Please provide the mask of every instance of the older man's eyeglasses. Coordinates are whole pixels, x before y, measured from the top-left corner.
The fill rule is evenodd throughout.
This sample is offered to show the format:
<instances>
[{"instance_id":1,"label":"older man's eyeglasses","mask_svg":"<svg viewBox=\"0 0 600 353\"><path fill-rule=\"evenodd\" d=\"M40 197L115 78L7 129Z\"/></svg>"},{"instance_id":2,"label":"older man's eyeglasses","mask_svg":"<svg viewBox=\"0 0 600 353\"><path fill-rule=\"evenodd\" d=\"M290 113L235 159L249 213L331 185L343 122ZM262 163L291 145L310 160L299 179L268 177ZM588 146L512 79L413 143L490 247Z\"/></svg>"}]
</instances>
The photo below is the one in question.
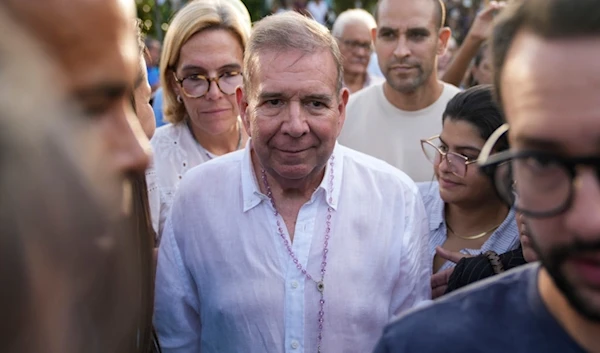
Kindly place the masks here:
<instances>
[{"instance_id":1,"label":"older man's eyeglasses","mask_svg":"<svg viewBox=\"0 0 600 353\"><path fill-rule=\"evenodd\" d=\"M447 147L443 144L438 135L425 139L421 140L421 146L424 153L427 158L432 164L436 166L440 164L443 158L445 158L451 172L455 175L462 178L466 175L467 166L476 162L477 160L455 152L449 152Z\"/></svg>"},{"instance_id":2,"label":"older man's eyeglasses","mask_svg":"<svg viewBox=\"0 0 600 353\"><path fill-rule=\"evenodd\" d=\"M508 131L509 127L505 124L492 134L486 143L478 160L481 170L490 177L500 196L503 200L526 216L539 218L557 215L567 210L571 205L574 193L574 181L582 168L590 168L594 170L600 183L600 156L589 156L573 158L568 158L541 151L529 150L516 151L512 150L505 151L495 154L490 154L499 138Z\"/></svg>"},{"instance_id":3,"label":"older man's eyeglasses","mask_svg":"<svg viewBox=\"0 0 600 353\"><path fill-rule=\"evenodd\" d=\"M222 93L228 95L233 95L238 87L243 83L243 76L241 72L233 71L226 72L216 77L210 77L198 74L187 76L181 79L178 78L175 73L173 73L174 79L181 87L184 95L190 98L198 98L204 96L210 89L211 82L214 82Z\"/></svg>"}]
</instances>

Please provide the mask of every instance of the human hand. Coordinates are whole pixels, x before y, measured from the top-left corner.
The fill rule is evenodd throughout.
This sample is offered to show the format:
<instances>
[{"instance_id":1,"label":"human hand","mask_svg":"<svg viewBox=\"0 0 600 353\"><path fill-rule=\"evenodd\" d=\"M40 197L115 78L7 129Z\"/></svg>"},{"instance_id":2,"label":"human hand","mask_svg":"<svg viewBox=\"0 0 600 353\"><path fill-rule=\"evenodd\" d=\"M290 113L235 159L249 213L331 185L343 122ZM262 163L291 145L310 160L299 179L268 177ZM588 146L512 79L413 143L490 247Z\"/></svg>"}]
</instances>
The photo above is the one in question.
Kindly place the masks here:
<instances>
[{"instance_id":1,"label":"human hand","mask_svg":"<svg viewBox=\"0 0 600 353\"><path fill-rule=\"evenodd\" d=\"M478 13L468 33L468 36L475 40L482 42L486 40L490 36L493 25L493 21L495 14L506 6L506 2L491 1L482 11Z\"/></svg>"},{"instance_id":2,"label":"human hand","mask_svg":"<svg viewBox=\"0 0 600 353\"><path fill-rule=\"evenodd\" d=\"M440 271L432 275L431 279L432 299L435 299L441 296L445 293L448 286L448 282L450 277L453 273L454 267L448 269Z\"/></svg>"},{"instance_id":3,"label":"human hand","mask_svg":"<svg viewBox=\"0 0 600 353\"><path fill-rule=\"evenodd\" d=\"M472 255L465 254L455 251L450 251L439 246L437 247L436 248L436 255L442 258L450 261L456 264L457 263L463 258L466 257L472 257Z\"/></svg>"}]
</instances>

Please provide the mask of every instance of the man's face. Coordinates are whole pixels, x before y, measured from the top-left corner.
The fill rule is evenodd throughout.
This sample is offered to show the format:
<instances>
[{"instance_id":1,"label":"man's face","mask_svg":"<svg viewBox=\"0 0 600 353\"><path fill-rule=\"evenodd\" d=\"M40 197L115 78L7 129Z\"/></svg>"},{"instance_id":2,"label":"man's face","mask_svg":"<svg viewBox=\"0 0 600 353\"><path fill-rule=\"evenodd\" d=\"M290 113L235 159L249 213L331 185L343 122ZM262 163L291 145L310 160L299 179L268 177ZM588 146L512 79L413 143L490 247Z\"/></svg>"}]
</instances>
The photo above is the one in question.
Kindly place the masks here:
<instances>
[{"instance_id":1,"label":"man's face","mask_svg":"<svg viewBox=\"0 0 600 353\"><path fill-rule=\"evenodd\" d=\"M343 59L344 72L354 74L365 74L368 66L372 47L371 30L366 24L359 21L347 23L344 29L342 35L338 40L340 49Z\"/></svg>"},{"instance_id":2,"label":"man's face","mask_svg":"<svg viewBox=\"0 0 600 353\"><path fill-rule=\"evenodd\" d=\"M568 158L588 156L600 156L600 66L600 41L599 37L584 39L547 40L523 30L516 38L509 51L500 81L503 92L503 103L510 128L509 136L511 147L520 150L537 150ZM542 263L570 303L579 313L592 320L600 321L600 183L598 171L589 167L579 166L572 186L573 196L570 207L562 214L544 218L528 218L527 224L531 233L531 239ZM525 187L526 176L515 171L516 187ZM532 160L530 170L536 170L550 167ZM531 180L539 180L540 176Z\"/></svg>"},{"instance_id":3,"label":"man's face","mask_svg":"<svg viewBox=\"0 0 600 353\"><path fill-rule=\"evenodd\" d=\"M428 81L436 68L436 57L443 53L450 34L448 29L437 30L437 20L435 4L430 0L389 0L380 2L378 21L378 28L372 32L380 67L389 85L398 92L407 93L413 92Z\"/></svg>"},{"instance_id":4,"label":"man's face","mask_svg":"<svg viewBox=\"0 0 600 353\"><path fill-rule=\"evenodd\" d=\"M86 117L90 119L92 128L102 137L100 149L109 162L103 168L113 171L122 177L131 173L143 172L148 164L149 143L131 107L130 96L135 79L139 69L139 56L133 26L135 15L134 2L127 0L35 0L29 1L9 0L12 11L42 44L49 53L61 71L61 80L73 101L81 107Z\"/></svg>"},{"instance_id":5,"label":"man's face","mask_svg":"<svg viewBox=\"0 0 600 353\"><path fill-rule=\"evenodd\" d=\"M247 132L251 136L253 149L262 167L274 178L288 182L301 181L314 176L321 172L333 151L336 140L341 130L345 116L345 107L349 94L345 87L338 95L337 88L337 70L332 55L326 51L321 51L310 54L292 50L283 52L265 51L258 54L258 63L256 71L251 73L249 90L243 94L239 88L237 94L241 113Z\"/></svg>"}]
</instances>

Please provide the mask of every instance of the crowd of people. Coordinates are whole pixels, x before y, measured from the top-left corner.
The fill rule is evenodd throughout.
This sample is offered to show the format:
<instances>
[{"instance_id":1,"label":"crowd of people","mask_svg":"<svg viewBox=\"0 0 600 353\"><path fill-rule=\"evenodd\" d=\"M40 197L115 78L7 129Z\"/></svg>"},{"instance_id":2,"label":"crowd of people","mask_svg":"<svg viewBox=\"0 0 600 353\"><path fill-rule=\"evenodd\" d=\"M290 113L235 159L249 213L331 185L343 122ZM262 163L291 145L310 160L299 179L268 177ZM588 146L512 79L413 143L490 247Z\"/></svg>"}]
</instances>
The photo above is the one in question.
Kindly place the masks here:
<instances>
[{"instance_id":1,"label":"crowd of people","mask_svg":"<svg viewBox=\"0 0 600 353\"><path fill-rule=\"evenodd\" d=\"M374 13L358 8L340 13L329 27L325 0L309 1L306 11L280 11L254 23L240 0L191 0L173 16L163 43L142 36L132 0L34 0L8 0L0 5L0 114L2 154L0 275L5 284L2 303L5 322L5 352L178 352L358 352L600 352L600 134L600 38L600 0L514 0L508 3L491 1L379 0ZM456 13L467 9L467 27Z\"/></svg>"}]
</instances>

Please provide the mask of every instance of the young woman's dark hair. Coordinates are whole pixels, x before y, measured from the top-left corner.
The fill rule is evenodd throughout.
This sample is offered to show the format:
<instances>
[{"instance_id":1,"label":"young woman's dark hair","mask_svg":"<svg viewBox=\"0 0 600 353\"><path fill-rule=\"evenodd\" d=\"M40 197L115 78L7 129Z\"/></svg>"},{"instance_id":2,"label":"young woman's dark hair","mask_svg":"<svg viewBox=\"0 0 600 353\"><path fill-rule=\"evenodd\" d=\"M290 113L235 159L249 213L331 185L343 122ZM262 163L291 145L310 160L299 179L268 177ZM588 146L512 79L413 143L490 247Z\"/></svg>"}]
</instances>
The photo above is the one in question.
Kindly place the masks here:
<instances>
[{"instance_id":1,"label":"young woman's dark hair","mask_svg":"<svg viewBox=\"0 0 600 353\"><path fill-rule=\"evenodd\" d=\"M480 85L468 89L457 94L454 98L450 100L443 114L443 122L447 119L454 121L463 121L467 122L476 128L481 138L486 141L495 130L505 123L504 116L493 99L492 85ZM496 152L508 149L509 145L505 135L498 142L495 147Z\"/></svg>"}]
</instances>

